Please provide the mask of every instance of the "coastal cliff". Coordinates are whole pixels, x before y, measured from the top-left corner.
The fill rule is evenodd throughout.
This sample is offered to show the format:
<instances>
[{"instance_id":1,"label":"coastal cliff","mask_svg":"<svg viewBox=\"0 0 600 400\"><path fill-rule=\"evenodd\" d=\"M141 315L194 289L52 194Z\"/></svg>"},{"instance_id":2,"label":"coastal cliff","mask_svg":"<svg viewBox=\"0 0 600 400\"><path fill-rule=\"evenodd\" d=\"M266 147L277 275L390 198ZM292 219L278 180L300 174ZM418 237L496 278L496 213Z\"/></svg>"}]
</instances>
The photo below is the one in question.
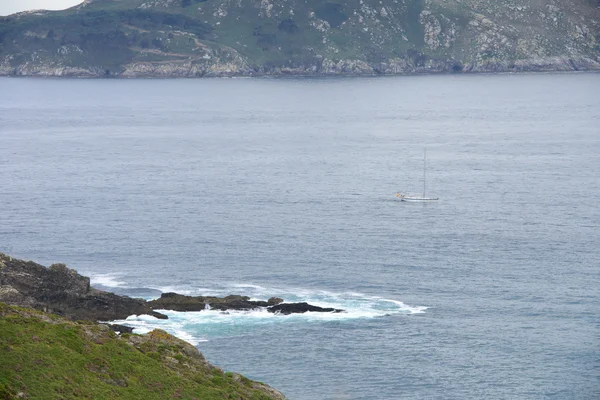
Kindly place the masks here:
<instances>
[{"instance_id":1,"label":"coastal cliff","mask_svg":"<svg viewBox=\"0 0 600 400\"><path fill-rule=\"evenodd\" d=\"M188 296L175 293L162 293L158 299L147 301L143 299L127 297L96 289L91 287L89 278L81 275L64 264L53 264L47 268L34 262L21 260L0 253L0 301L8 304L32 308L46 312L56 314L74 320L107 321L127 318L132 315L147 314L163 320L169 317L154 310L197 311L211 309L223 311L232 310L248 310L263 308L274 314L284 314L314 312L343 312L343 310L315 306L305 303L283 303L284 299L273 297L265 301L250 300L248 296L230 295L225 297L203 296Z\"/></svg>"},{"instance_id":2,"label":"coastal cliff","mask_svg":"<svg viewBox=\"0 0 600 400\"><path fill-rule=\"evenodd\" d=\"M340 0L332 2L288 0L88 0L78 6L59 12L42 11L21 13L0 19L0 75L21 76L136 77L186 77L292 75L365 75L455 72L559 71L600 70L600 3L595 0L551 0L543 2L528 0Z\"/></svg>"},{"instance_id":3,"label":"coastal cliff","mask_svg":"<svg viewBox=\"0 0 600 400\"><path fill-rule=\"evenodd\" d=\"M284 395L264 384L250 380L238 374L225 372L207 362L200 352L193 346L160 330L155 330L145 335L124 334L118 335L105 325L88 322L74 322L58 316L41 312L0 303L0 399L83 399L187 399L220 400L224 399L285 400Z\"/></svg>"},{"instance_id":4,"label":"coastal cliff","mask_svg":"<svg viewBox=\"0 0 600 400\"><path fill-rule=\"evenodd\" d=\"M161 330L155 330L145 335L131 334L132 328L95 322L124 318L133 314L149 314L159 318L168 318L152 310L150 303L142 299L134 299L91 288L89 279L62 264L54 264L47 268L34 262L20 260L0 253L0 354L0 399L49 398L74 399L86 398L153 399L180 398L191 399L248 399L281 400L285 398L281 393L264 384L250 380L236 373L226 373L206 361L204 357L194 346ZM220 302L226 306L245 297L233 296L225 299L200 297L202 301ZM282 300L273 298L269 304L277 304Z\"/></svg>"},{"instance_id":5,"label":"coastal cliff","mask_svg":"<svg viewBox=\"0 0 600 400\"><path fill-rule=\"evenodd\" d=\"M265 301L253 300L246 296L232 295L223 297L205 296L188 296L175 293L162 293L159 298L149 301L119 295L90 287L90 279L63 264L56 264L46 267L31 261L25 261L0 253L0 350L0 398L42 398L49 393L52 398L126 398L162 399L166 398L209 399L285 399L283 395L271 387L234 373L225 373L207 362L195 347L161 330L155 330L145 335L134 335L131 327L106 323L111 320L124 319L131 315L147 314L164 319L169 318L154 309L199 312L210 309L226 313L230 310L248 310L262 308L277 315L311 312L338 313L345 310L318 307L307 303L285 303L283 298L272 297Z\"/></svg>"},{"instance_id":6,"label":"coastal cliff","mask_svg":"<svg viewBox=\"0 0 600 400\"><path fill-rule=\"evenodd\" d=\"M60 315L75 320L107 321L126 318L131 315L147 314L163 319L168 317L154 311L143 299L135 299L91 288L89 278L81 275L63 264L54 264L47 268L31 261L23 261L0 253L0 301L9 304L32 308Z\"/></svg>"}]
</instances>

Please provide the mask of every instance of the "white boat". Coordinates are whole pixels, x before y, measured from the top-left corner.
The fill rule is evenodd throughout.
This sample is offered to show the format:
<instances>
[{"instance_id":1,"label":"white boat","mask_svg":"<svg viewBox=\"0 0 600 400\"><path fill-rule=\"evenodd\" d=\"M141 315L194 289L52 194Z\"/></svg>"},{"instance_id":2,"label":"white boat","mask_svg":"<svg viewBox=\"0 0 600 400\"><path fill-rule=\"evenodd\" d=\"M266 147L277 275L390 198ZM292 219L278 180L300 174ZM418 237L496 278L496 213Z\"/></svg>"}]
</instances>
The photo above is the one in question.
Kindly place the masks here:
<instances>
[{"instance_id":1,"label":"white boat","mask_svg":"<svg viewBox=\"0 0 600 400\"><path fill-rule=\"evenodd\" d=\"M396 193L396 197L402 201L409 202L431 202L439 200L439 198L427 197L426 194L426 148L424 151L424 165L423 192L422 196L418 195L406 195L400 192Z\"/></svg>"}]
</instances>

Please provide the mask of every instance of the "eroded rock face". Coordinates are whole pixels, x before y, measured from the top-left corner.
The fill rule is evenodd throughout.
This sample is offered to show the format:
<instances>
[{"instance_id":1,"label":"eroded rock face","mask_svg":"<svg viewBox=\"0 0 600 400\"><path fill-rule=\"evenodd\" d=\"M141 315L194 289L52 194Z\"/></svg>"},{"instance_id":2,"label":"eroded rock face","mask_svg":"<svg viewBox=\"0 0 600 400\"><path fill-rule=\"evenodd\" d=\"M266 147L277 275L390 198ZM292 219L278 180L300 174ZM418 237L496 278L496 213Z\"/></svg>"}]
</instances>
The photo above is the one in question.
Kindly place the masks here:
<instances>
[{"instance_id":1,"label":"eroded rock face","mask_svg":"<svg viewBox=\"0 0 600 400\"><path fill-rule=\"evenodd\" d=\"M9 304L33 308L62 315L74 320L100 320L105 321L125 318L131 315L148 314L160 318L167 317L152 310L144 300L120 296L91 288L89 278L83 276L62 264L54 264L47 268L34 262L19 260L0 253L0 301Z\"/></svg>"},{"instance_id":2,"label":"eroded rock face","mask_svg":"<svg viewBox=\"0 0 600 400\"><path fill-rule=\"evenodd\" d=\"M90 280L63 264L54 264L47 268L34 262L19 260L0 253L0 301L8 304L34 308L40 310L61 315L74 320L108 321L126 318L131 315L147 314L157 318L166 319L165 315L153 310L161 309L185 312L211 309L222 311L234 310L243 311L261 308L265 308L271 312L285 314L310 312L337 312L344 311L331 308L323 308L304 303L284 303L282 298L272 297L266 301L250 300L248 296L230 295L225 297L203 296L188 296L175 293L163 293L159 299L148 301L122 296L90 287Z\"/></svg>"}]
</instances>

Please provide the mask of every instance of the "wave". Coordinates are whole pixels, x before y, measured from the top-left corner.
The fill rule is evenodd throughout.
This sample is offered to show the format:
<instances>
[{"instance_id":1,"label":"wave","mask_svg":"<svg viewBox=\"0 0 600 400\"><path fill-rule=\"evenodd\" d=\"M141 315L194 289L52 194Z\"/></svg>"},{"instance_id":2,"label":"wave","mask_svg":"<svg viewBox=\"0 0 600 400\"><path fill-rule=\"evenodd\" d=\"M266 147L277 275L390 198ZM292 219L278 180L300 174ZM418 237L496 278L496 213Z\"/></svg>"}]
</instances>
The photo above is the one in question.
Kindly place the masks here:
<instances>
[{"instance_id":1,"label":"wave","mask_svg":"<svg viewBox=\"0 0 600 400\"><path fill-rule=\"evenodd\" d=\"M121 288L127 286L126 282L118 280L120 275L116 274L91 274L90 277L90 284L95 287L100 286L106 288Z\"/></svg>"},{"instance_id":2,"label":"wave","mask_svg":"<svg viewBox=\"0 0 600 400\"><path fill-rule=\"evenodd\" d=\"M147 315L131 316L124 320L112 321L116 323L133 327L135 333L145 333L156 328L162 329L184 340L196 345L201 342L217 337L227 337L245 334L249 330L258 329L262 326L272 324L341 322L362 319L369 319L395 315L421 314L428 310L427 306L412 306L398 300L366 295L361 293L353 292L338 293L329 291L298 288L267 288L259 285L243 284L225 284L210 289L202 288L203 293L194 293L196 290L167 287L161 288L179 293L184 292L199 295L214 295L241 294L249 296L254 300L264 300L272 296L282 297L287 302L305 302L324 308L328 307L346 310L341 313L329 313L309 312L301 314L280 315L271 313L263 308L246 311L230 311L207 310L196 312L181 312L166 310L156 310L168 316L169 320L160 320Z\"/></svg>"}]
</instances>

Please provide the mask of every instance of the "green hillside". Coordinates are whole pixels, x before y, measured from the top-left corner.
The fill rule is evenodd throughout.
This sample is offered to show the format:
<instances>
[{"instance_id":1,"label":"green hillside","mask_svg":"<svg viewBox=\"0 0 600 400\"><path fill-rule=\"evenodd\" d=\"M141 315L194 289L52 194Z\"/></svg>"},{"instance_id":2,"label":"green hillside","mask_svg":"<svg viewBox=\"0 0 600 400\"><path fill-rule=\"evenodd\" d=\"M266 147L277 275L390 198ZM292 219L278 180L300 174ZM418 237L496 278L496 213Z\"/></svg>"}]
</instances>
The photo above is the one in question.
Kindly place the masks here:
<instances>
[{"instance_id":1,"label":"green hillside","mask_svg":"<svg viewBox=\"0 0 600 400\"><path fill-rule=\"evenodd\" d=\"M334 1L300 0L90 0L66 11L20 13L0 20L0 75L139 76L210 76L284 74L385 74L427 72L574 70L600 70L600 6L597 0L340 0Z\"/></svg>"},{"instance_id":2,"label":"green hillside","mask_svg":"<svg viewBox=\"0 0 600 400\"><path fill-rule=\"evenodd\" d=\"M123 334L119 336L106 326L94 323L73 322L57 316L27 309L0 304L0 399L28 398L33 399L203 399L245 399L284 399L280 393L265 385L250 380L238 374L226 373L208 363L195 347L160 330L156 330L146 335Z\"/></svg>"}]
</instances>

